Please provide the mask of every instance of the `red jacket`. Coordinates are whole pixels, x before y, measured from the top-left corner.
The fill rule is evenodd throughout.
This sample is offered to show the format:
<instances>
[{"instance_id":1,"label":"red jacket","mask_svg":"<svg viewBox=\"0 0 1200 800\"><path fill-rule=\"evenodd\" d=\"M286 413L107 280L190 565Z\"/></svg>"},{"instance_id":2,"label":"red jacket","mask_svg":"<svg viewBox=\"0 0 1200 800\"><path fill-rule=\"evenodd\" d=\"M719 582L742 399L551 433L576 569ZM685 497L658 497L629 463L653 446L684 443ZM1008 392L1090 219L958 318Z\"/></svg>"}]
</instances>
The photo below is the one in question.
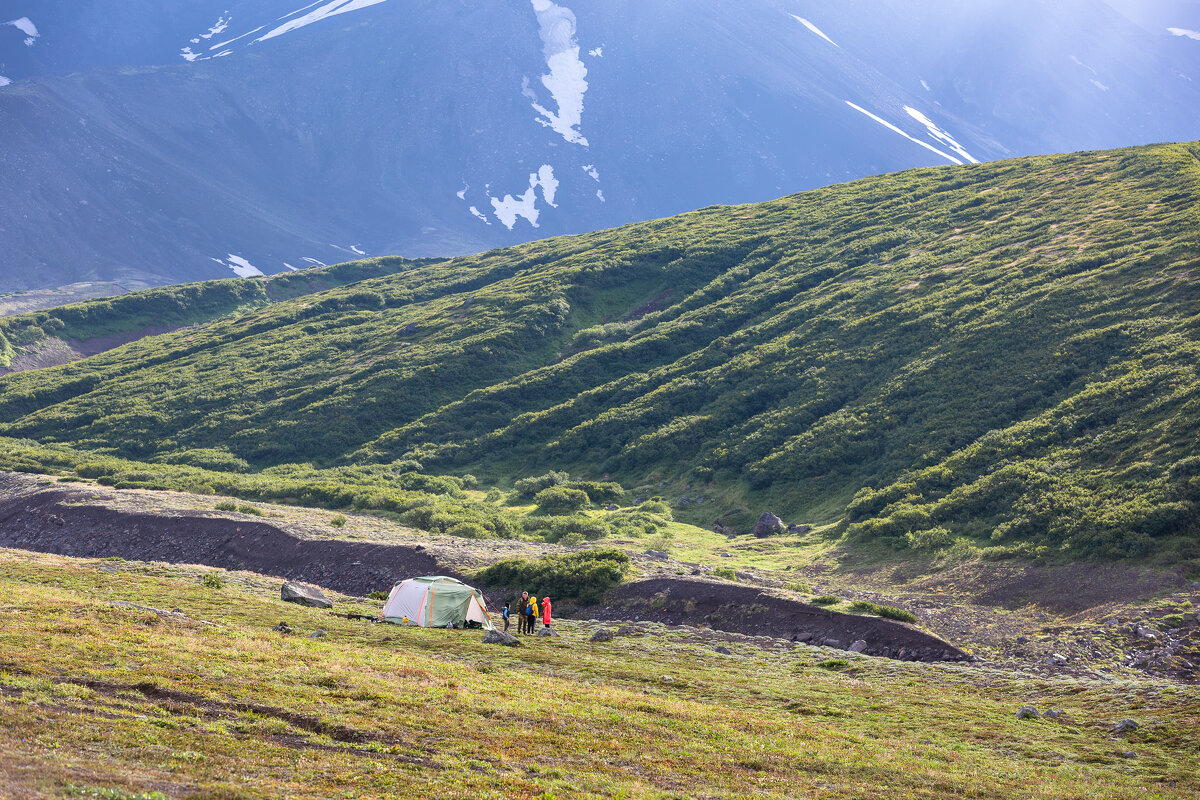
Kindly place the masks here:
<instances>
[{"instance_id":1,"label":"red jacket","mask_svg":"<svg viewBox=\"0 0 1200 800\"><path fill-rule=\"evenodd\" d=\"M543 600L542 609L542 620L544 625L551 625L551 603L548 598Z\"/></svg>"}]
</instances>

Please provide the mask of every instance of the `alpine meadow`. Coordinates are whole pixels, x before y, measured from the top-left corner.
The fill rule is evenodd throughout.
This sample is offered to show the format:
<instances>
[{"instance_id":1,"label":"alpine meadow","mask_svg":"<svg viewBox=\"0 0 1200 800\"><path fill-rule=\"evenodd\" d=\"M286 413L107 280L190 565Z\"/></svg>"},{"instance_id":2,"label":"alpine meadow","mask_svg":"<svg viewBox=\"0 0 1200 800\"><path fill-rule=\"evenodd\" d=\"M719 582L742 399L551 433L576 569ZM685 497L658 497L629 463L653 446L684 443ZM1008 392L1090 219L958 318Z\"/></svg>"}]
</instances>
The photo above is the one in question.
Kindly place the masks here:
<instances>
[{"instance_id":1,"label":"alpine meadow","mask_svg":"<svg viewBox=\"0 0 1200 800\"><path fill-rule=\"evenodd\" d=\"M1200 786L1200 141L907 170L748 205L725 206L453 258L375 258L283 274L167 286L0 318L0 797L216 800L363 798L1198 798ZM441 628L389 609L409 578L471 598L471 616ZM531 593L536 611L507 634Z\"/></svg>"}]
</instances>

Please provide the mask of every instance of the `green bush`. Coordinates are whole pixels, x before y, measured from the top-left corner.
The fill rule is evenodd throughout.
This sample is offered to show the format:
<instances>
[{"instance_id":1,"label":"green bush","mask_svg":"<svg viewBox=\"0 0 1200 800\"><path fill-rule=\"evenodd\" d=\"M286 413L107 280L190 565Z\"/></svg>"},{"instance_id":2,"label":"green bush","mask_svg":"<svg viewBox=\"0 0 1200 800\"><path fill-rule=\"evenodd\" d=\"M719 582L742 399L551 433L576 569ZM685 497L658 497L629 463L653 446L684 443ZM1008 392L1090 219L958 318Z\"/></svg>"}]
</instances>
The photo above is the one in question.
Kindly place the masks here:
<instances>
[{"instance_id":1,"label":"green bush","mask_svg":"<svg viewBox=\"0 0 1200 800\"><path fill-rule=\"evenodd\" d=\"M331 518L329 524L336 528L343 528L347 522L347 516L339 514Z\"/></svg>"},{"instance_id":2,"label":"green bush","mask_svg":"<svg viewBox=\"0 0 1200 800\"><path fill-rule=\"evenodd\" d=\"M733 581L737 579L736 573L734 569L730 567L720 567L712 570L711 574L715 577Z\"/></svg>"},{"instance_id":3,"label":"green bush","mask_svg":"<svg viewBox=\"0 0 1200 800\"><path fill-rule=\"evenodd\" d=\"M905 538L909 548L920 551L934 551L943 549L950 546L954 540L950 531L943 527L935 527L929 529L906 532Z\"/></svg>"},{"instance_id":4,"label":"green bush","mask_svg":"<svg viewBox=\"0 0 1200 800\"><path fill-rule=\"evenodd\" d=\"M839 670L849 665L848 660L840 658L824 659L816 664L817 667L833 671Z\"/></svg>"},{"instance_id":5,"label":"green bush","mask_svg":"<svg viewBox=\"0 0 1200 800\"><path fill-rule=\"evenodd\" d=\"M500 589L518 589L557 599L575 599L584 604L597 603L604 593L621 582L629 569L629 556L622 551L610 548L599 548L578 553L546 556L537 560L511 559L500 561L476 573L475 579L487 586Z\"/></svg>"},{"instance_id":6,"label":"green bush","mask_svg":"<svg viewBox=\"0 0 1200 800\"><path fill-rule=\"evenodd\" d=\"M238 504L232 500L222 500L215 505L215 509L219 511L238 511Z\"/></svg>"},{"instance_id":7,"label":"green bush","mask_svg":"<svg viewBox=\"0 0 1200 800\"><path fill-rule=\"evenodd\" d=\"M821 596L813 597L810 602L815 605L822 606L834 605L841 602L840 598L830 595L823 595Z\"/></svg>"},{"instance_id":8,"label":"green bush","mask_svg":"<svg viewBox=\"0 0 1200 800\"><path fill-rule=\"evenodd\" d=\"M540 490L534 497L534 501L540 510L545 512L564 511L573 511L581 509L590 504L589 496L583 491L562 486L556 486Z\"/></svg>"},{"instance_id":9,"label":"green bush","mask_svg":"<svg viewBox=\"0 0 1200 800\"><path fill-rule=\"evenodd\" d=\"M215 589L219 589L223 588L225 584L224 580L220 574L213 572L206 572L201 579L201 584L206 587Z\"/></svg>"},{"instance_id":10,"label":"green bush","mask_svg":"<svg viewBox=\"0 0 1200 800\"><path fill-rule=\"evenodd\" d=\"M556 472L552 471L540 476L526 478L515 481L514 488L518 495L531 498L544 489L554 486L558 486L567 483L570 476L564 472Z\"/></svg>"},{"instance_id":11,"label":"green bush","mask_svg":"<svg viewBox=\"0 0 1200 800\"><path fill-rule=\"evenodd\" d=\"M911 612L895 607L880 605L872 602L859 600L851 604L852 610L873 614L881 617L903 622L918 623L918 617Z\"/></svg>"},{"instance_id":12,"label":"green bush","mask_svg":"<svg viewBox=\"0 0 1200 800\"><path fill-rule=\"evenodd\" d=\"M386 601L390 595L390 592L386 591L373 591L367 594L367 598L373 600Z\"/></svg>"}]
</instances>

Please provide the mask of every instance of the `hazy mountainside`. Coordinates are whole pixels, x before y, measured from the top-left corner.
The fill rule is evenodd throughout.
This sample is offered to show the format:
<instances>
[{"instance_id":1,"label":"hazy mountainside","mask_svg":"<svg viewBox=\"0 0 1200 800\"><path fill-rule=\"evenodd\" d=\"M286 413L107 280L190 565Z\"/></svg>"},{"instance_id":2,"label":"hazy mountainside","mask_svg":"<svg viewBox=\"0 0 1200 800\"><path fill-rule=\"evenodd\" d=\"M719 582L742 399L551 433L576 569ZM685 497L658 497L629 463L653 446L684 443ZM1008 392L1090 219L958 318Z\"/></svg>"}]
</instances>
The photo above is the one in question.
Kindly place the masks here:
<instances>
[{"instance_id":1,"label":"hazy mountainside","mask_svg":"<svg viewBox=\"0 0 1200 800\"><path fill-rule=\"evenodd\" d=\"M803 0L604 2L399 3L395 0L132 2L114 8L97 2L0 0L0 84L0 125L6 134L0 156L1 291L107 279L134 286L286 270L373 254L447 255L662 216L711 203L745 202L900 168L1196 137L1200 48L1191 4L1161 4L1131 19L1100 0L883 3Z\"/></svg>"},{"instance_id":2,"label":"hazy mountainside","mask_svg":"<svg viewBox=\"0 0 1200 800\"><path fill-rule=\"evenodd\" d=\"M1143 554L1171 541L1195 556L1200 490L1197 267L1200 263L1200 146L1193 143L912 171L809 192L766 204L711 209L599 233L555 239L397 272L134 344L64 367L11 375L0 381L0 433L147 460L187 462L191 450L215 450L257 466L307 461L381 463L417 458L430 470L472 473L501 482L553 468L596 479L607 473L629 485L666 480L668 493L710 497L687 513L741 525L765 503L795 519L849 520L849 533L932 550L968 534L1006 553L1043 545L1116 555ZM90 314L95 302L10 320L3 335L24 345Z\"/></svg>"}]
</instances>

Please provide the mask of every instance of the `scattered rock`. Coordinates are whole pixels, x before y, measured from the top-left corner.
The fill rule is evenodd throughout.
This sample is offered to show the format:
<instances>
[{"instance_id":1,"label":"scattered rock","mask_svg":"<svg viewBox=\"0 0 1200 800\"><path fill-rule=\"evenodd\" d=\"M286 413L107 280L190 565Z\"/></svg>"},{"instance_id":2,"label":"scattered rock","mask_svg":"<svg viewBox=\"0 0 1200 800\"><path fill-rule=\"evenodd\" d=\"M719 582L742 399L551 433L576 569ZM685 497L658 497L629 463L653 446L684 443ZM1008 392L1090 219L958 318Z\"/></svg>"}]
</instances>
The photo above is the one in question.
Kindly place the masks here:
<instances>
[{"instance_id":1,"label":"scattered rock","mask_svg":"<svg viewBox=\"0 0 1200 800\"><path fill-rule=\"evenodd\" d=\"M764 512L760 516L754 526L752 532L755 537L759 538L763 538L782 533L788 529L781 519L773 513L769 512Z\"/></svg>"},{"instance_id":2,"label":"scattered rock","mask_svg":"<svg viewBox=\"0 0 1200 800\"><path fill-rule=\"evenodd\" d=\"M657 560L664 560L669 557L667 552L653 549L649 549L645 551L645 555L650 558Z\"/></svg>"},{"instance_id":3,"label":"scattered rock","mask_svg":"<svg viewBox=\"0 0 1200 800\"><path fill-rule=\"evenodd\" d=\"M608 503L603 506L604 509L608 511L615 511L619 510L619 506L612 503Z\"/></svg>"},{"instance_id":4,"label":"scattered rock","mask_svg":"<svg viewBox=\"0 0 1200 800\"><path fill-rule=\"evenodd\" d=\"M1135 625L1133 629L1135 634L1139 638L1149 640L1157 640L1157 634L1150 628L1144 625L1140 625Z\"/></svg>"},{"instance_id":5,"label":"scattered rock","mask_svg":"<svg viewBox=\"0 0 1200 800\"><path fill-rule=\"evenodd\" d=\"M1057 719L1064 716L1065 712L1060 709L1048 709L1042 716L1048 719Z\"/></svg>"},{"instance_id":6,"label":"scattered rock","mask_svg":"<svg viewBox=\"0 0 1200 800\"><path fill-rule=\"evenodd\" d=\"M732 655L732 651L728 648L724 646L719 646L715 648L715 652L724 655Z\"/></svg>"},{"instance_id":7,"label":"scattered rock","mask_svg":"<svg viewBox=\"0 0 1200 800\"><path fill-rule=\"evenodd\" d=\"M826 647L832 648L841 649L841 641L837 639L829 638L821 640L820 644Z\"/></svg>"},{"instance_id":8,"label":"scattered rock","mask_svg":"<svg viewBox=\"0 0 1200 800\"><path fill-rule=\"evenodd\" d=\"M803 534L807 533L811 530L811 526L800 524L788 524L788 533L793 534Z\"/></svg>"},{"instance_id":9,"label":"scattered rock","mask_svg":"<svg viewBox=\"0 0 1200 800\"><path fill-rule=\"evenodd\" d=\"M281 621L278 625L272 628L272 630L278 632L286 634L290 634L294 632L290 627L285 621Z\"/></svg>"},{"instance_id":10,"label":"scattered rock","mask_svg":"<svg viewBox=\"0 0 1200 800\"><path fill-rule=\"evenodd\" d=\"M63 518L55 514L52 514L47 517L48 521L55 525L59 527L64 527L66 523Z\"/></svg>"},{"instance_id":11,"label":"scattered rock","mask_svg":"<svg viewBox=\"0 0 1200 800\"><path fill-rule=\"evenodd\" d=\"M520 640L515 636L506 632L498 630L491 630L486 633L482 639L482 643L487 644L497 644L505 646L516 647L522 646Z\"/></svg>"},{"instance_id":12,"label":"scattered rock","mask_svg":"<svg viewBox=\"0 0 1200 800\"><path fill-rule=\"evenodd\" d=\"M536 635L539 637L557 637L560 635L552 628L543 626L543 627L539 629Z\"/></svg>"},{"instance_id":13,"label":"scattered rock","mask_svg":"<svg viewBox=\"0 0 1200 800\"><path fill-rule=\"evenodd\" d=\"M1137 730L1139 726L1134 720L1126 719L1119 722L1112 728L1112 732L1116 734L1121 735Z\"/></svg>"},{"instance_id":14,"label":"scattered rock","mask_svg":"<svg viewBox=\"0 0 1200 800\"><path fill-rule=\"evenodd\" d=\"M281 599L286 602L290 602L318 608L331 608L332 604L319 589L298 582L288 581L281 588Z\"/></svg>"},{"instance_id":15,"label":"scattered rock","mask_svg":"<svg viewBox=\"0 0 1200 800\"><path fill-rule=\"evenodd\" d=\"M1015 641L1019 644L1023 644L1028 643L1029 640L1027 636L1022 635L1017 637Z\"/></svg>"},{"instance_id":16,"label":"scattered rock","mask_svg":"<svg viewBox=\"0 0 1200 800\"><path fill-rule=\"evenodd\" d=\"M1135 751L1125 751L1120 753L1120 757L1128 759L1132 759L1137 757Z\"/></svg>"},{"instance_id":17,"label":"scattered rock","mask_svg":"<svg viewBox=\"0 0 1200 800\"><path fill-rule=\"evenodd\" d=\"M615 633L616 636L622 636L635 635L643 633L642 629L635 625L631 624L624 624L617 629Z\"/></svg>"},{"instance_id":18,"label":"scattered rock","mask_svg":"<svg viewBox=\"0 0 1200 800\"><path fill-rule=\"evenodd\" d=\"M610 629L602 628L592 633L594 634L590 637L590 641L597 642L605 642L610 641L614 638L614 634Z\"/></svg>"},{"instance_id":19,"label":"scattered rock","mask_svg":"<svg viewBox=\"0 0 1200 800\"><path fill-rule=\"evenodd\" d=\"M852 643L848 649L850 652L860 653L864 652L868 645L866 641L861 639Z\"/></svg>"},{"instance_id":20,"label":"scattered rock","mask_svg":"<svg viewBox=\"0 0 1200 800\"><path fill-rule=\"evenodd\" d=\"M675 683L675 677L667 675L663 675L660 680L663 683Z\"/></svg>"},{"instance_id":21,"label":"scattered rock","mask_svg":"<svg viewBox=\"0 0 1200 800\"><path fill-rule=\"evenodd\" d=\"M728 552L721 552L723 553L719 553L720 557L731 558L732 554Z\"/></svg>"},{"instance_id":22,"label":"scattered rock","mask_svg":"<svg viewBox=\"0 0 1200 800\"><path fill-rule=\"evenodd\" d=\"M1055 653L1046 657L1045 660L1046 665L1051 666L1065 666L1068 662L1068 657Z\"/></svg>"},{"instance_id":23,"label":"scattered rock","mask_svg":"<svg viewBox=\"0 0 1200 800\"><path fill-rule=\"evenodd\" d=\"M317 639L322 638L326 636L326 632L323 630L316 630L306 638L313 639Z\"/></svg>"},{"instance_id":24,"label":"scattered rock","mask_svg":"<svg viewBox=\"0 0 1200 800\"><path fill-rule=\"evenodd\" d=\"M1041 717L1035 706L1027 705L1020 708L1016 714L1018 720L1027 719L1036 719Z\"/></svg>"}]
</instances>

